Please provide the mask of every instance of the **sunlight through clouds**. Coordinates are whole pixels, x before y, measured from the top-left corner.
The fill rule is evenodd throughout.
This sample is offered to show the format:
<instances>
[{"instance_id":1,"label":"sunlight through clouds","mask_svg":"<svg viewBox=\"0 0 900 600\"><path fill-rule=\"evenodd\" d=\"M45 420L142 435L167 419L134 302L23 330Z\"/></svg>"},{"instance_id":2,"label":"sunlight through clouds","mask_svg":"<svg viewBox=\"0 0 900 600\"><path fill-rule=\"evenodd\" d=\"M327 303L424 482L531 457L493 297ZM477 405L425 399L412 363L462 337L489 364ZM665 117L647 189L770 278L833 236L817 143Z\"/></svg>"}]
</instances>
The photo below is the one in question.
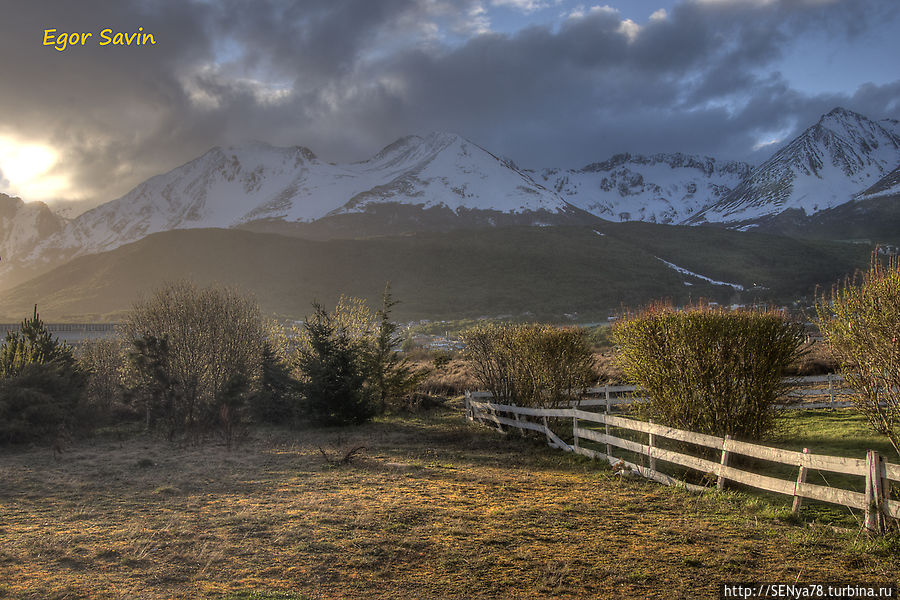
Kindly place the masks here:
<instances>
[{"instance_id":1,"label":"sunlight through clouds","mask_svg":"<svg viewBox=\"0 0 900 600\"><path fill-rule=\"evenodd\" d=\"M9 136L0 136L0 169L8 189L7 193L33 200L44 200L56 197L69 186L64 177L51 175L51 171L58 163L58 153L49 146L39 144L23 142Z\"/></svg>"}]
</instances>

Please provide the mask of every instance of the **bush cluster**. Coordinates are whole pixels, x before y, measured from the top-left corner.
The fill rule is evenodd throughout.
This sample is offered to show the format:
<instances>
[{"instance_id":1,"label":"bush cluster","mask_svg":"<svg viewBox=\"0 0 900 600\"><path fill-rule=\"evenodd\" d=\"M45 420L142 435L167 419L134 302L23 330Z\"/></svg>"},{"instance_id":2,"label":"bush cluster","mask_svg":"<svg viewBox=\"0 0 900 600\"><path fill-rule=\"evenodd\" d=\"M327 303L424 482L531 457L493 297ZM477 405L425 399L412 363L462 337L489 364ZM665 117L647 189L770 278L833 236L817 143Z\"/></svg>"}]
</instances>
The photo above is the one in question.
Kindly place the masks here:
<instances>
[{"instance_id":1,"label":"bush cluster","mask_svg":"<svg viewBox=\"0 0 900 600\"><path fill-rule=\"evenodd\" d=\"M136 304L123 323L123 332L143 393L142 401L151 419L164 422L170 439L181 431L193 435L212 430L220 430L230 444L244 402L261 378L265 330L260 310L255 300L230 289L214 287L201 288L186 280L164 287L151 297Z\"/></svg>"},{"instance_id":2,"label":"bush cluster","mask_svg":"<svg viewBox=\"0 0 900 600\"><path fill-rule=\"evenodd\" d=\"M334 312L330 313L316 303L312 316L306 317L303 329L295 336L298 342L295 354L295 361L305 402L304 407L305 417L312 422L327 425L336 425L362 422L387 409L389 404L410 394L428 373L413 368L407 359L397 351L402 345L397 325L390 320L391 309L396 303L386 291L381 308L373 316L365 303L357 299L342 298Z\"/></svg>"},{"instance_id":3,"label":"bush cluster","mask_svg":"<svg viewBox=\"0 0 900 600\"><path fill-rule=\"evenodd\" d=\"M627 379L642 388L649 399L646 409L651 417L673 427L720 436L729 435L750 439L760 439L772 428L774 421L774 405L788 390L783 378L787 367L801 355L805 340L802 325L788 320L780 313L773 311L742 311L732 312L700 305L679 312L666 305L659 305L617 323L613 330L613 337L620 350L620 360Z\"/></svg>"},{"instance_id":4,"label":"bush cluster","mask_svg":"<svg viewBox=\"0 0 900 600\"><path fill-rule=\"evenodd\" d=\"M479 383L500 402L526 406L555 406L578 399L595 378L593 370L593 354L584 328L557 328L538 324L507 325L485 324L465 330L461 336L466 346L465 354Z\"/></svg>"}]
</instances>

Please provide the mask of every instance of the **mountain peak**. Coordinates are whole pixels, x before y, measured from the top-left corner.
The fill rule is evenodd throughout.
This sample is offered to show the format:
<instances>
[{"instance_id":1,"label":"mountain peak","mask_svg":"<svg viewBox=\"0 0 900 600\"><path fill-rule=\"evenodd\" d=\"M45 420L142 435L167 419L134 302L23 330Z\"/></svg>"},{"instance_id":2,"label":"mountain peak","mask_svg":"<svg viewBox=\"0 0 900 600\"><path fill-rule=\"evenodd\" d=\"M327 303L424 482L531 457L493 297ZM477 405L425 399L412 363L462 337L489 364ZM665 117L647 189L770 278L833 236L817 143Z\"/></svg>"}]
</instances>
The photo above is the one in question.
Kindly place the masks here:
<instances>
[{"instance_id":1,"label":"mountain peak","mask_svg":"<svg viewBox=\"0 0 900 600\"><path fill-rule=\"evenodd\" d=\"M827 113L820 118L820 122L830 117L842 117L865 118L860 114L840 106L837 106Z\"/></svg>"},{"instance_id":2,"label":"mountain peak","mask_svg":"<svg viewBox=\"0 0 900 600\"><path fill-rule=\"evenodd\" d=\"M439 151L465 139L456 134L452 133L434 131L421 135L408 135L397 139L380 150L371 160L377 161L394 154L425 150Z\"/></svg>"},{"instance_id":3,"label":"mountain peak","mask_svg":"<svg viewBox=\"0 0 900 600\"><path fill-rule=\"evenodd\" d=\"M863 115L842 107L837 107L821 116L816 126L834 130L839 133L843 132L848 128L859 128L861 127L870 129L877 126L877 124Z\"/></svg>"},{"instance_id":4,"label":"mountain peak","mask_svg":"<svg viewBox=\"0 0 900 600\"><path fill-rule=\"evenodd\" d=\"M900 137L882 125L860 114L842 107L835 107L788 144L778 151L757 169L723 201L706 210L703 219L738 222L774 216L787 210L798 209L808 215L845 203L883 177L895 167L900 159Z\"/></svg>"}]
</instances>

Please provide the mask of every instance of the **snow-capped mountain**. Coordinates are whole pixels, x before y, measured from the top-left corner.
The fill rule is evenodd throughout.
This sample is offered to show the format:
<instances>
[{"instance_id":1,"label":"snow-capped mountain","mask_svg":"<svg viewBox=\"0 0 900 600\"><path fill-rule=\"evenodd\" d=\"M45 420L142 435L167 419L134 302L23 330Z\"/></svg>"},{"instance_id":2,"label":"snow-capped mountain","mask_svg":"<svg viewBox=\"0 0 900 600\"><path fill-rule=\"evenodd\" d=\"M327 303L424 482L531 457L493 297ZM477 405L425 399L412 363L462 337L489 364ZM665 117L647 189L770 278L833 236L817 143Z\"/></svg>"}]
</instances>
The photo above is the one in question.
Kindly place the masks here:
<instances>
[{"instance_id":1,"label":"snow-capped mountain","mask_svg":"<svg viewBox=\"0 0 900 600\"><path fill-rule=\"evenodd\" d=\"M670 224L681 223L712 203L723 199L750 174L751 165L740 162L718 162L713 158L674 153L648 156L625 154L616 155L607 161L590 164L579 170L546 169L535 175L535 179L553 189L575 206L602 218L615 221L629 221L634 220Z\"/></svg>"},{"instance_id":2,"label":"snow-capped mountain","mask_svg":"<svg viewBox=\"0 0 900 600\"><path fill-rule=\"evenodd\" d=\"M149 179L124 196L85 213L70 222L64 230L46 240L39 251L59 249L71 256L110 250L153 233L176 229L238 227L261 221L309 223L332 216L366 212L374 204L399 203L424 209L439 208L455 213L474 210L501 213L549 215L572 211L572 207L556 193L533 181L529 175L465 139L453 134L433 133L423 137L409 136L396 141L367 161L339 165L320 161L312 151L304 147L278 148L263 144L213 149L196 159L167 173Z\"/></svg>"},{"instance_id":3,"label":"snow-capped mountain","mask_svg":"<svg viewBox=\"0 0 900 600\"><path fill-rule=\"evenodd\" d=\"M64 230L67 223L65 219L52 212L47 205L41 202L25 202L19 198L0 194L0 269L8 271L28 262L35 249L48 238Z\"/></svg>"},{"instance_id":4,"label":"snow-capped mountain","mask_svg":"<svg viewBox=\"0 0 900 600\"><path fill-rule=\"evenodd\" d=\"M875 122L857 113L837 107L767 160L725 198L697 214L691 222L751 223L755 220L776 215L788 210L801 210L807 216L845 203L880 180L900 164L900 137L895 130L896 121Z\"/></svg>"},{"instance_id":5,"label":"snow-capped mountain","mask_svg":"<svg viewBox=\"0 0 900 600\"><path fill-rule=\"evenodd\" d=\"M496 225L599 224L600 219L680 224L720 223L736 229L760 225L793 234L813 225L813 215L825 215L819 221L841 219L838 208L853 205L854 237L863 237L871 219L893 228L892 198L900 194L900 123L893 120L876 121L837 107L755 169L744 163L680 154L620 155L577 169L524 170L457 135L440 133L400 138L366 161L346 164L326 163L305 147L278 148L261 143L210 150L204 155L169 172L147 180L122 197L70 219L52 213L46 206L0 195L0 286L6 288L26 276L10 274L19 267L30 270L31 276L74 257L110 250L160 231L200 228L243 228L323 239ZM868 207L878 200L878 217Z\"/></svg>"}]
</instances>

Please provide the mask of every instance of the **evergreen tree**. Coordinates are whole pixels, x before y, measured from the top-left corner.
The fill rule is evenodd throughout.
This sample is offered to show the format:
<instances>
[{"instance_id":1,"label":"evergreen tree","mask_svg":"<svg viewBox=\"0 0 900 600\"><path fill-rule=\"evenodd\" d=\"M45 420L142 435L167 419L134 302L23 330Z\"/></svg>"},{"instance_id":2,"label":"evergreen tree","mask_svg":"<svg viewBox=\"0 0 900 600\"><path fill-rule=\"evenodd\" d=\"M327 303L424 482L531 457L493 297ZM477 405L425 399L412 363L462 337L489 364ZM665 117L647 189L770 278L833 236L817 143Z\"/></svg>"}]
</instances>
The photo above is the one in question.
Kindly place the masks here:
<instances>
[{"instance_id":1,"label":"evergreen tree","mask_svg":"<svg viewBox=\"0 0 900 600\"><path fill-rule=\"evenodd\" d=\"M8 331L5 342L0 349L0 378L12 377L18 375L27 364L44 364L53 361L60 361L70 366L74 366L74 358L70 347L66 344L61 344L55 339L51 335L40 318L35 304L33 318L23 320L20 331Z\"/></svg>"},{"instance_id":2,"label":"evergreen tree","mask_svg":"<svg viewBox=\"0 0 900 600\"><path fill-rule=\"evenodd\" d=\"M393 299L388 285L383 295L382 307L377 313L378 322L376 335L369 352L369 380L374 392L379 412L384 412L389 401L401 398L414 390L428 372L414 369L406 357L396 350L402 346L403 338L398 334L399 325L390 320L391 309L399 302Z\"/></svg>"},{"instance_id":3,"label":"evergreen tree","mask_svg":"<svg viewBox=\"0 0 900 600\"><path fill-rule=\"evenodd\" d=\"M301 389L306 400L306 414L310 421L324 425L358 424L369 420L375 413L371 386L366 385L367 375L365 348L352 334L348 327L340 323L316 302L313 316L305 318L306 341L297 352L297 367L304 377L301 383Z\"/></svg>"},{"instance_id":4,"label":"evergreen tree","mask_svg":"<svg viewBox=\"0 0 900 600\"><path fill-rule=\"evenodd\" d=\"M297 418L300 406L300 385L292 376L289 367L278 355L270 341L263 345L262 372L260 383L260 390L249 399L250 410L255 421L275 424L291 424Z\"/></svg>"},{"instance_id":5,"label":"evergreen tree","mask_svg":"<svg viewBox=\"0 0 900 600\"><path fill-rule=\"evenodd\" d=\"M80 401L86 378L78 369L70 347L53 338L39 317L36 305L32 318L23 321L20 331L7 333L6 341L0 349L0 441L21 442L48 438L62 430L87 425L90 420L81 408Z\"/></svg>"}]
</instances>

